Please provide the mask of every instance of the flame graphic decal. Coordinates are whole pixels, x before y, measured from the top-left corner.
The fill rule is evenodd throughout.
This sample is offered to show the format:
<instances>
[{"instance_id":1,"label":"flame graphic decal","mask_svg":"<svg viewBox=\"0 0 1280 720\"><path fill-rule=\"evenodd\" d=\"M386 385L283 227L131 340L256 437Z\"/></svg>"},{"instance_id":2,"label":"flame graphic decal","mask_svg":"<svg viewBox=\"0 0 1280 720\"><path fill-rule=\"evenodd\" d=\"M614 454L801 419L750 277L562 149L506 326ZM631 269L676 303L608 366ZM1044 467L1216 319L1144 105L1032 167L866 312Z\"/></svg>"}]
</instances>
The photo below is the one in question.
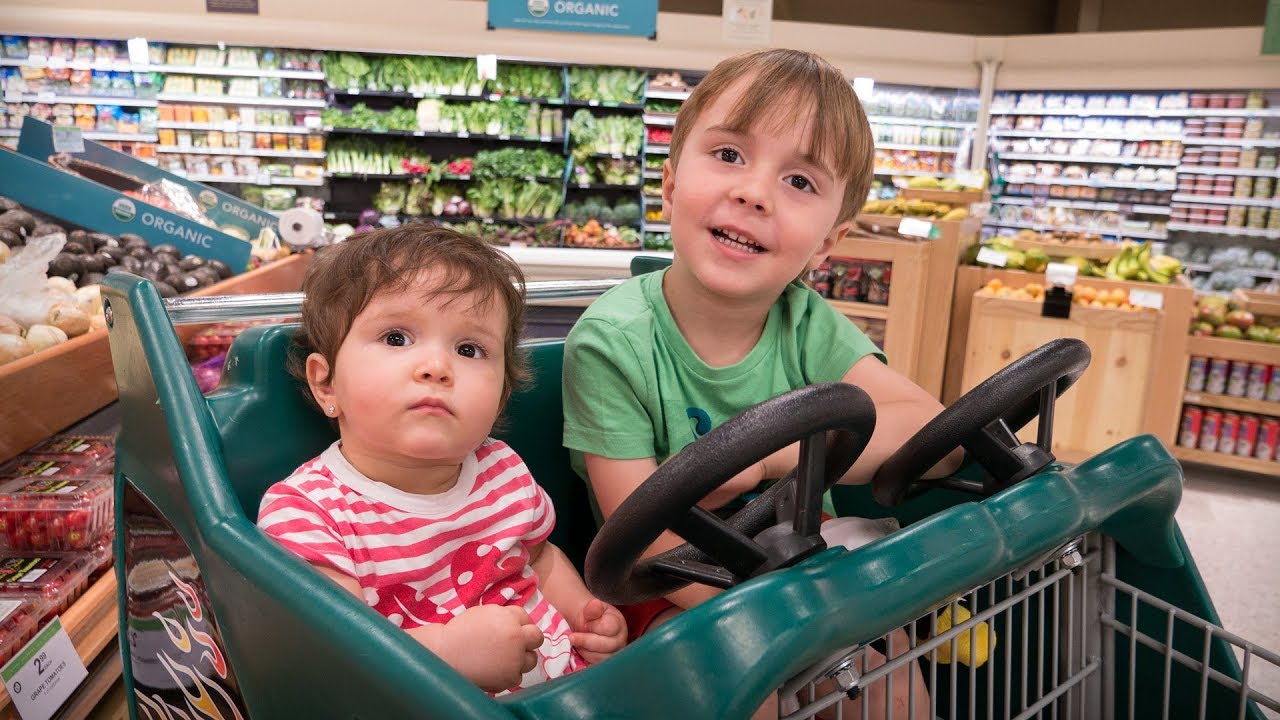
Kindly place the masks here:
<instances>
[{"instance_id":1,"label":"flame graphic decal","mask_svg":"<svg viewBox=\"0 0 1280 720\"><path fill-rule=\"evenodd\" d=\"M182 691L193 711L213 720L226 720L209 694L198 673L176 662L165 653L160 653L159 658L162 665ZM177 672L181 672L186 677L185 681L178 676ZM194 694L190 688L194 688L198 692Z\"/></svg>"},{"instance_id":2,"label":"flame graphic decal","mask_svg":"<svg viewBox=\"0 0 1280 720\"><path fill-rule=\"evenodd\" d=\"M209 649L202 653L202 658L208 657L215 672L224 680L227 676L227 664L220 650L211 636L192 627L188 619L187 626L188 630L197 643Z\"/></svg>"}]
</instances>

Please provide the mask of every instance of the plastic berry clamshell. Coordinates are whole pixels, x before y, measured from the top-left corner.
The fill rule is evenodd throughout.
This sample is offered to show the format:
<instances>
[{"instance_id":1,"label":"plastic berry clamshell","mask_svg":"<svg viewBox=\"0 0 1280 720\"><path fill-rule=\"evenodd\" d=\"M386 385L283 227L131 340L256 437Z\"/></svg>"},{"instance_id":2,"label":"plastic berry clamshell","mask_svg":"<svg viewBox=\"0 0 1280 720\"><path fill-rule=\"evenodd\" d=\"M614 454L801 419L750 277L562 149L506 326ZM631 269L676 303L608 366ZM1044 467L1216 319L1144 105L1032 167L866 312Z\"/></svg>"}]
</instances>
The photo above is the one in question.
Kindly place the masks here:
<instances>
[{"instance_id":1,"label":"plastic berry clamshell","mask_svg":"<svg viewBox=\"0 0 1280 720\"><path fill-rule=\"evenodd\" d=\"M67 460L74 459L83 459L95 461L100 465L112 461L114 457L114 438L107 436L60 434L52 437L28 451L26 455Z\"/></svg>"},{"instance_id":2,"label":"plastic berry clamshell","mask_svg":"<svg viewBox=\"0 0 1280 720\"><path fill-rule=\"evenodd\" d=\"M66 611L87 588L90 577L98 562L96 558L86 553L42 553L26 555L0 555L0 601L13 598L28 598L43 600L49 604L42 619Z\"/></svg>"},{"instance_id":3,"label":"plastic berry clamshell","mask_svg":"<svg viewBox=\"0 0 1280 720\"><path fill-rule=\"evenodd\" d=\"M90 458L78 458L64 459L23 454L0 469L0 480L18 477L64 478L87 475L103 475L100 471L101 461Z\"/></svg>"},{"instance_id":4,"label":"plastic berry clamshell","mask_svg":"<svg viewBox=\"0 0 1280 720\"><path fill-rule=\"evenodd\" d=\"M51 605L47 599L39 597L0 597L0 665L7 663L38 631Z\"/></svg>"},{"instance_id":5,"label":"plastic berry clamshell","mask_svg":"<svg viewBox=\"0 0 1280 720\"><path fill-rule=\"evenodd\" d=\"M0 547L6 547L13 551L67 551L88 549L105 536L110 535L113 528L113 484L110 476L60 475L50 476L26 476L0 482Z\"/></svg>"}]
</instances>

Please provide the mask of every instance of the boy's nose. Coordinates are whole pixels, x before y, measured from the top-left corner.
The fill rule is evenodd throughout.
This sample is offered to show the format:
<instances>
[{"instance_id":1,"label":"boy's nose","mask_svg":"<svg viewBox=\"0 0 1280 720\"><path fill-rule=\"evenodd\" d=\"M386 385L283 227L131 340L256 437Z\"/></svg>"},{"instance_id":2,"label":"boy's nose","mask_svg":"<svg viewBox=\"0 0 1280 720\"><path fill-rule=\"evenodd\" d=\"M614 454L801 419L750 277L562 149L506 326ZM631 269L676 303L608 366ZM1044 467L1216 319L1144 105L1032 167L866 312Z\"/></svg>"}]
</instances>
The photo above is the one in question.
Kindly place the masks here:
<instances>
[{"instance_id":1,"label":"boy's nose","mask_svg":"<svg viewBox=\"0 0 1280 720\"><path fill-rule=\"evenodd\" d=\"M755 178L744 178L740 184L733 191L734 199L741 205L751 206L756 212L768 212L770 208L770 202L762 180Z\"/></svg>"}]
</instances>

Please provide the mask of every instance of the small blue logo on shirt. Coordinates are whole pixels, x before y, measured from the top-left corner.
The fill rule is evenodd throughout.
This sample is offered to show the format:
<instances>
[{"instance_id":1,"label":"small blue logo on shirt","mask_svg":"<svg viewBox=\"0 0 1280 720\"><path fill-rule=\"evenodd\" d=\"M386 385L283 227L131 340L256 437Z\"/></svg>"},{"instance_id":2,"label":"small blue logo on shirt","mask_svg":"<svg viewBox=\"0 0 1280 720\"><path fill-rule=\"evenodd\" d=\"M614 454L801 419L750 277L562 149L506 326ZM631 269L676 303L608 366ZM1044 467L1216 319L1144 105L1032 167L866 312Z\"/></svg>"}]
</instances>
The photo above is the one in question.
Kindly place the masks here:
<instances>
[{"instance_id":1,"label":"small blue logo on shirt","mask_svg":"<svg viewBox=\"0 0 1280 720\"><path fill-rule=\"evenodd\" d=\"M710 431L712 427L711 420L708 413L704 409L693 407L687 409L687 417L695 423L693 429L696 436L700 437Z\"/></svg>"}]
</instances>

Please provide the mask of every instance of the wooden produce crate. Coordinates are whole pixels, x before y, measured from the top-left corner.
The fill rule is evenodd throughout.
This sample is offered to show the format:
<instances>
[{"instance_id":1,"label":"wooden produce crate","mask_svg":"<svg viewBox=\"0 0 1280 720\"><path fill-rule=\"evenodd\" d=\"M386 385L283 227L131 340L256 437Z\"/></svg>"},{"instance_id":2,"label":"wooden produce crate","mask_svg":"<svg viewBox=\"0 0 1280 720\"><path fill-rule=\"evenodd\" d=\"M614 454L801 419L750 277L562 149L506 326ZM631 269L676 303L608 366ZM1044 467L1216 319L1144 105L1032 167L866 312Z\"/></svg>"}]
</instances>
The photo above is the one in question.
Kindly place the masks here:
<instances>
[{"instance_id":1,"label":"wooden produce crate","mask_svg":"<svg viewBox=\"0 0 1280 720\"><path fill-rule=\"evenodd\" d=\"M1051 242L1039 240L1034 240L1015 236L1012 242L1014 247L1021 250L1039 249L1052 258L1063 258L1075 256L1095 260L1108 260L1120 253L1123 248L1119 243L1097 244L1082 244ZM1087 283L1088 278L1081 281Z\"/></svg>"},{"instance_id":2,"label":"wooden produce crate","mask_svg":"<svg viewBox=\"0 0 1280 720\"><path fill-rule=\"evenodd\" d=\"M117 395L106 330L97 330L0 367L0 462L4 462L23 452L43 439L63 430L114 401ZM311 255L293 255L194 292L187 296L204 296L298 291ZM198 330L200 326L182 326L177 329L184 340Z\"/></svg>"},{"instance_id":3,"label":"wooden produce crate","mask_svg":"<svg viewBox=\"0 0 1280 720\"><path fill-rule=\"evenodd\" d=\"M946 337L951 320L948 308L957 265L962 249L975 241L981 220L937 224L946 228L938 240L910 240L853 232L840 241L829 255L834 258L851 258L892 263L892 275L888 305L829 301L843 314L857 322L862 318L885 322L884 351L891 367L907 376L935 397L941 397L945 356L933 348L939 338Z\"/></svg>"},{"instance_id":4,"label":"wooden produce crate","mask_svg":"<svg viewBox=\"0 0 1280 720\"><path fill-rule=\"evenodd\" d=\"M976 242L982 226L981 218L972 217L958 221L945 221L923 218L911 218L929 223L940 231L934 240L960 243L960 248L964 248ZM905 237L911 240L921 240L926 238L911 236L904 236L899 233L899 228L904 218L903 216L860 213L856 217L857 224L869 233L885 235L893 237Z\"/></svg>"},{"instance_id":5,"label":"wooden produce crate","mask_svg":"<svg viewBox=\"0 0 1280 720\"><path fill-rule=\"evenodd\" d=\"M957 207L969 204L987 201L991 198L988 192L980 190L948 191L943 189L909 188L899 188L899 195L903 198L909 200L913 199L950 204Z\"/></svg>"},{"instance_id":6,"label":"wooden produce crate","mask_svg":"<svg viewBox=\"0 0 1280 720\"><path fill-rule=\"evenodd\" d=\"M1063 449L1062 459L1074 460L1091 455L1119 441L1143 433L1152 433L1172 449L1176 441L1188 362L1182 353L1169 350L1184 347L1194 306L1194 292L1187 286L1082 278L1077 283L1105 290L1146 290L1160 292L1164 304L1160 312L1140 312L1073 306L1070 320L1040 317L1040 302L1024 302L1027 307L1013 306L1003 299L976 296L976 291L994 278L1013 288L1044 281L1044 275L1013 270L967 266L957 269L947 350L943 400L947 405L990 374L1035 347L1057 337L1078 337L1089 344L1094 355L1088 372L1063 399L1055 431L1055 443ZM1092 399L1077 413L1070 413L1072 397Z\"/></svg>"}]
</instances>

